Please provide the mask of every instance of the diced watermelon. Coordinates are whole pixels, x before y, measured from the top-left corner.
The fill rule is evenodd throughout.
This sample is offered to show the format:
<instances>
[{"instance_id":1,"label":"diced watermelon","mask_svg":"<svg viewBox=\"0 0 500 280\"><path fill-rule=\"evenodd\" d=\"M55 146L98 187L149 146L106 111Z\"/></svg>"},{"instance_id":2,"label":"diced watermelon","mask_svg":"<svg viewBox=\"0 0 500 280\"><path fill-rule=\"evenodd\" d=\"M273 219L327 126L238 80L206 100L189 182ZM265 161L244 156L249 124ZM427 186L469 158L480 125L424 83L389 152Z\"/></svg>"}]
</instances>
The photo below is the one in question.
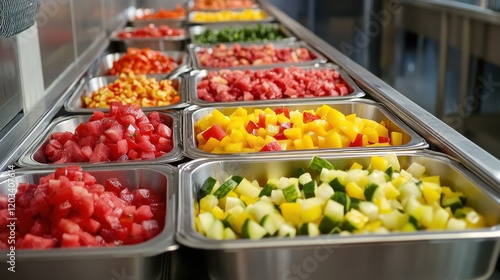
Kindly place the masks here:
<instances>
[{"instance_id":1,"label":"diced watermelon","mask_svg":"<svg viewBox=\"0 0 500 280\"><path fill-rule=\"evenodd\" d=\"M119 178L107 178L105 182L105 187L106 191L110 191L115 193L116 194L120 193L125 188L118 179Z\"/></svg>"},{"instance_id":2,"label":"diced watermelon","mask_svg":"<svg viewBox=\"0 0 500 280\"><path fill-rule=\"evenodd\" d=\"M84 226L83 226L85 230L89 232L94 234L98 232L101 227L101 225L97 220L90 218L85 222Z\"/></svg>"},{"instance_id":3,"label":"diced watermelon","mask_svg":"<svg viewBox=\"0 0 500 280\"><path fill-rule=\"evenodd\" d=\"M70 132L63 132L63 133L57 140L63 145L69 140L74 140L74 134Z\"/></svg>"},{"instance_id":4,"label":"diced watermelon","mask_svg":"<svg viewBox=\"0 0 500 280\"><path fill-rule=\"evenodd\" d=\"M76 234L79 238L79 244L82 246L88 246L93 247L98 245L98 243L95 237L89 233L83 231Z\"/></svg>"},{"instance_id":5,"label":"diced watermelon","mask_svg":"<svg viewBox=\"0 0 500 280\"><path fill-rule=\"evenodd\" d=\"M149 240L158 235L161 231L161 230L157 221L155 220L145 220L147 221L143 221L141 224L143 228L143 236L145 240Z\"/></svg>"},{"instance_id":6,"label":"diced watermelon","mask_svg":"<svg viewBox=\"0 0 500 280\"><path fill-rule=\"evenodd\" d=\"M137 244L144 241L143 232L144 231L142 225L135 223L133 223L129 230L129 234L127 238L124 240L124 244Z\"/></svg>"},{"instance_id":7,"label":"diced watermelon","mask_svg":"<svg viewBox=\"0 0 500 280\"><path fill-rule=\"evenodd\" d=\"M89 162L97 162L108 161L110 150L106 145L102 143L98 143L95 147L93 151L93 154L90 159Z\"/></svg>"},{"instance_id":8,"label":"diced watermelon","mask_svg":"<svg viewBox=\"0 0 500 280\"><path fill-rule=\"evenodd\" d=\"M132 149L127 153L127 154L130 159L133 160L140 158L139 155L139 154L136 150Z\"/></svg>"},{"instance_id":9,"label":"diced watermelon","mask_svg":"<svg viewBox=\"0 0 500 280\"><path fill-rule=\"evenodd\" d=\"M76 234L72 234L64 233L62 234L61 247L72 248L76 247L80 247L80 241L79 243L80 237Z\"/></svg>"},{"instance_id":10,"label":"diced watermelon","mask_svg":"<svg viewBox=\"0 0 500 280\"><path fill-rule=\"evenodd\" d=\"M163 138L165 137L160 137L156 146L156 150L159 151L168 152L172 150L173 148L173 142L171 139Z\"/></svg>"},{"instance_id":11,"label":"diced watermelon","mask_svg":"<svg viewBox=\"0 0 500 280\"><path fill-rule=\"evenodd\" d=\"M162 123L160 123L156 128L157 134L167 139L172 137L172 129L170 128L166 125Z\"/></svg>"},{"instance_id":12,"label":"diced watermelon","mask_svg":"<svg viewBox=\"0 0 500 280\"><path fill-rule=\"evenodd\" d=\"M52 238L46 238L34 235L29 233L25 235L23 239L22 246L19 245L19 241L17 244L19 248L34 249L46 249L55 247L56 243L56 241Z\"/></svg>"},{"instance_id":13,"label":"diced watermelon","mask_svg":"<svg viewBox=\"0 0 500 280\"><path fill-rule=\"evenodd\" d=\"M132 193L130 191L127 187L120 192L119 196L125 203L130 204L133 202L135 195Z\"/></svg>"},{"instance_id":14,"label":"diced watermelon","mask_svg":"<svg viewBox=\"0 0 500 280\"><path fill-rule=\"evenodd\" d=\"M159 113L159 112L154 111L156 112L151 112L148 116L148 118L151 123L154 127L156 127L160 124L162 123L161 117Z\"/></svg>"},{"instance_id":15,"label":"diced watermelon","mask_svg":"<svg viewBox=\"0 0 500 280\"><path fill-rule=\"evenodd\" d=\"M9 210L7 209L1 209L0 212L0 228L4 228L9 224L9 220L7 219L11 218L9 214Z\"/></svg>"},{"instance_id":16,"label":"diced watermelon","mask_svg":"<svg viewBox=\"0 0 500 280\"><path fill-rule=\"evenodd\" d=\"M134 222L140 223L143 221L150 219L152 219L154 216L149 205L143 205L138 208L137 209L134 215Z\"/></svg>"},{"instance_id":17,"label":"diced watermelon","mask_svg":"<svg viewBox=\"0 0 500 280\"><path fill-rule=\"evenodd\" d=\"M89 119L90 121L99 120L103 119L105 117L105 113L101 111L96 111L98 110L94 111L90 119Z\"/></svg>"},{"instance_id":18,"label":"diced watermelon","mask_svg":"<svg viewBox=\"0 0 500 280\"><path fill-rule=\"evenodd\" d=\"M81 231L81 229L79 225L73 221L69 219L64 219L64 218L59 221L58 228L60 230L64 233L66 233L73 234Z\"/></svg>"}]
</instances>

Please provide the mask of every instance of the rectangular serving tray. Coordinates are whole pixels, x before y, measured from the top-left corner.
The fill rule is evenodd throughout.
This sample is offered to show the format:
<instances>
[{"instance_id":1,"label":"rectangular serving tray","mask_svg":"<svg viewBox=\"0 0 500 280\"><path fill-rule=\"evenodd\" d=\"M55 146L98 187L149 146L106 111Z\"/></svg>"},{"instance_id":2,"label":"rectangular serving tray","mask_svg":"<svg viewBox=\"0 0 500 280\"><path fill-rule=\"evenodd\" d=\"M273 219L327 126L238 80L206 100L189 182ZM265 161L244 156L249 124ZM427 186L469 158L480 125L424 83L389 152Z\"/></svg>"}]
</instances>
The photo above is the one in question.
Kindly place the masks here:
<instances>
[{"instance_id":1,"label":"rectangular serving tray","mask_svg":"<svg viewBox=\"0 0 500 280\"><path fill-rule=\"evenodd\" d=\"M117 178L130 188L142 187L157 191L166 197L166 218L165 227L159 235L148 241L134 245L111 247L77 248L59 248L43 250L23 250L19 249L15 251L16 265L14 274L6 269L9 268L7 252L0 250L0 279L32 280L45 279L68 279L77 280L100 279L125 279L116 277L135 277L126 279L141 279L162 280L169 269L168 265L169 255L180 246L174 241L178 182L178 169L169 165L149 165L143 164L139 166L87 166L82 169L95 176L99 183L103 184L106 178ZM40 178L55 171L55 167L47 167L43 169L16 169L12 172L6 172L0 173L0 193L5 195L9 194L9 183L15 181L16 188L19 183L24 182L38 184Z\"/></svg>"},{"instance_id":2,"label":"rectangular serving tray","mask_svg":"<svg viewBox=\"0 0 500 280\"><path fill-rule=\"evenodd\" d=\"M220 9L202 9L194 8L194 3L195 5L196 0L189 0L191 1L187 1L186 5L188 10L191 11L217 11L222 10ZM252 9L259 8L259 5L253 1L252 0L253 4L252 6L241 8L243 7L235 8L228 8L224 10L235 10L236 10L248 8L248 9ZM223 10L225 9L222 9Z\"/></svg>"},{"instance_id":3,"label":"rectangular serving tray","mask_svg":"<svg viewBox=\"0 0 500 280\"><path fill-rule=\"evenodd\" d=\"M216 106L222 106L229 105L233 106L250 105L275 104L278 102L285 102L288 104L297 103L301 103L314 100L319 100L326 102L356 98L360 98L365 96L365 94L350 77L350 76L337 65L329 63L324 64L319 64L307 66L283 65L278 67L287 68L291 66L303 69L330 69L338 71L345 82L350 86L353 91L349 94L344 96L309 97L299 98L286 98L262 100L243 101L211 102L203 100L198 97L197 86L200 81L207 76L207 73L214 70L198 70L192 71L188 77L188 99L190 104L196 105L201 107ZM250 69L253 71L271 69L276 68L276 66L262 66ZM241 67L239 68L232 68L228 71L245 71L248 69Z\"/></svg>"},{"instance_id":4,"label":"rectangular serving tray","mask_svg":"<svg viewBox=\"0 0 500 280\"><path fill-rule=\"evenodd\" d=\"M167 25L173 28L180 28L185 26L187 22L187 16L182 17L178 18L165 18L145 19L141 19L136 17L142 17L146 13L155 13L155 9L143 8L136 8L129 17L130 24L134 27L144 27L152 23L156 25Z\"/></svg>"},{"instance_id":5,"label":"rectangular serving tray","mask_svg":"<svg viewBox=\"0 0 500 280\"><path fill-rule=\"evenodd\" d=\"M255 8L251 8L247 9L237 9L225 10L203 11L190 11L188 14L187 23L193 25L207 25L223 23L238 24L259 23L266 23L274 21L275 19L274 17L268 14L268 13L261 9ZM266 15L263 19L253 20L236 20L214 21L198 21L194 20L194 16L198 13L214 13L224 11L229 11L236 12L243 11L245 10L253 10L256 12L263 11Z\"/></svg>"},{"instance_id":6,"label":"rectangular serving tray","mask_svg":"<svg viewBox=\"0 0 500 280\"><path fill-rule=\"evenodd\" d=\"M159 112L166 125L172 129L172 133L173 147L171 151L155 159L140 160L113 161L94 163L77 163L59 164L47 163L44 151L50 135L55 132L63 132L67 131L74 132L76 128L80 123L88 121L91 115L78 115L62 117L55 119L44 131L37 130L33 130L38 136L34 142L24 151L17 162L17 165L24 167L42 167L46 168L54 166L76 165L85 166L102 165L106 166L119 165L137 165L159 163L169 163L181 160L183 156L180 139L181 117L180 113L175 111L170 111L166 112Z\"/></svg>"},{"instance_id":7,"label":"rectangular serving tray","mask_svg":"<svg viewBox=\"0 0 500 280\"><path fill-rule=\"evenodd\" d=\"M109 53L102 55L95 63L94 62L89 74L91 77L102 76L109 76L109 70L113 68L113 63L123 57L127 53L122 52L118 53ZM167 57L171 58L178 63L178 67L189 67L182 73L188 72L191 65L189 55L186 51L162 51L161 53Z\"/></svg>"},{"instance_id":8,"label":"rectangular serving tray","mask_svg":"<svg viewBox=\"0 0 500 280\"><path fill-rule=\"evenodd\" d=\"M326 63L327 59L317 51L310 46L306 43L302 41L294 41L290 42L279 42L257 43L247 42L243 43L237 43L242 46L261 45L265 45L271 43L277 48L305 48L309 50L316 58L312 60L293 63L280 63L268 64L265 66L272 66L277 67L285 65L294 65L296 66L313 65L320 63ZM191 60L193 64L193 69L200 70L204 69L215 70L226 69L230 69L241 66L230 67L226 68L220 68L206 67L201 65L198 59L197 55L200 50L204 48L211 52L215 46L214 45L208 46L200 46L193 44L189 44L188 48ZM243 66L248 69L252 69L256 67L261 67L262 65L256 66L252 65ZM227 48L231 48L235 43L231 43L229 44L225 44Z\"/></svg>"},{"instance_id":9,"label":"rectangular serving tray","mask_svg":"<svg viewBox=\"0 0 500 280\"><path fill-rule=\"evenodd\" d=\"M265 181L268 177L293 176L298 168L308 166L312 155L289 158L277 157L267 159L251 158L199 159L180 165L178 230L175 239L183 245L205 251L205 258L211 279L238 279L242 280L259 279L313 279L317 280L338 279L380 279L393 280L486 279L492 273L500 250L500 194L451 158L439 153L427 151L414 151L397 153L402 168L407 168L412 162L418 162L426 167L428 174L441 176L441 182L457 191L462 191L468 198L468 204L482 214L492 227L465 231L419 231L411 233L365 234L344 236L338 235L320 235L316 237L300 236L293 238L265 238L258 240L243 239L235 240L211 240L198 233L194 225L194 202L205 179L210 176L223 182L229 175L238 175L251 180ZM385 155L386 151L362 154L334 153L321 156L333 163L336 169L346 170L356 161L366 168L369 164L371 155Z\"/></svg>"},{"instance_id":10,"label":"rectangular serving tray","mask_svg":"<svg viewBox=\"0 0 500 280\"><path fill-rule=\"evenodd\" d=\"M261 25L265 27L271 26L272 27L279 27L279 29L287 38L282 39L278 40L265 40L261 42L292 42L297 40L295 36L284 26L280 24L272 23L255 23L253 24L224 24L202 25L197 25L189 27L189 34L191 43L195 44L199 46L210 46L210 44L201 44L196 42L196 36L203 33L207 30L219 30L223 29L227 27L247 27L252 26Z\"/></svg>"},{"instance_id":11,"label":"rectangular serving tray","mask_svg":"<svg viewBox=\"0 0 500 280\"><path fill-rule=\"evenodd\" d=\"M82 107L83 102L82 98L88 96L92 96L92 93L103 87L112 83L119 78L116 76L101 76L99 77L94 77L79 85L79 86L65 103L65 111L73 113L91 113L94 111L102 111L107 112L110 108L88 108ZM187 82L183 75L175 77L172 79L172 86L178 91L180 98L180 102L165 106L140 107L144 112L157 111L161 111L171 109L177 109L189 106L187 94ZM154 77L158 81L163 78L167 74L155 74L153 75L145 75L148 77Z\"/></svg>"},{"instance_id":12,"label":"rectangular serving tray","mask_svg":"<svg viewBox=\"0 0 500 280\"><path fill-rule=\"evenodd\" d=\"M355 99L347 101L327 102L310 101L299 104L275 105L254 105L238 106L250 111L269 108L272 109L286 107L289 111L315 109L325 104L330 106L346 115L355 113L358 117L370 119L379 122L384 121L387 125L389 131L395 131L403 133L402 146L357 147L305 150L299 150L264 152L229 154L218 154L206 152L198 148L194 128L194 124L202 118L216 109L226 116L235 111L238 107L230 105L226 106L210 107L201 108L197 106L192 106L185 109L184 116L183 146L187 157L194 159L201 158L218 158L227 156L234 157L249 157L253 158L270 157L291 157L299 155L320 154L336 152L359 152L363 153L368 152L384 150L398 151L405 150L413 150L424 149L428 147L427 142L420 136L387 110L383 105L370 100L362 99Z\"/></svg>"},{"instance_id":13,"label":"rectangular serving tray","mask_svg":"<svg viewBox=\"0 0 500 280\"><path fill-rule=\"evenodd\" d=\"M153 38L122 38L118 37L119 32L124 31L131 31L140 27L127 27L122 29L117 30L111 33L110 37L110 41L115 44L118 44L118 49L122 49L124 52L128 47L145 48L150 48L155 50L166 51L174 50L179 51L183 50L186 44L186 42L189 38L187 33L181 36L173 36ZM158 26L161 25L160 23L154 24Z\"/></svg>"}]
</instances>

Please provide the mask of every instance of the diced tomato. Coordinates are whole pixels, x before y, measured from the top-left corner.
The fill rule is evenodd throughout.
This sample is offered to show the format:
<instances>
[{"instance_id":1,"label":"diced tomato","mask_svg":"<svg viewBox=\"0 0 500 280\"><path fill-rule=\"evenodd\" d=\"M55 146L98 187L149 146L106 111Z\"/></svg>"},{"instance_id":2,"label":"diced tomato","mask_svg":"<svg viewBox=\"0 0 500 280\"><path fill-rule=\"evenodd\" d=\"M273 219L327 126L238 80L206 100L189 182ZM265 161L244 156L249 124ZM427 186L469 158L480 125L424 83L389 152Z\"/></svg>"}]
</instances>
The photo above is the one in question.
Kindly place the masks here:
<instances>
[{"instance_id":1,"label":"diced tomato","mask_svg":"<svg viewBox=\"0 0 500 280\"><path fill-rule=\"evenodd\" d=\"M306 123L316 120L320 119L320 117L316 115L305 111L304 113L303 111L303 122Z\"/></svg>"},{"instance_id":2,"label":"diced tomato","mask_svg":"<svg viewBox=\"0 0 500 280\"><path fill-rule=\"evenodd\" d=\"M203 132L202 133L203 138L208 141L210 138L214 138L220 141L221 140L226 136L226 134L222 128L216 124L215 124Z\"/></svg>"},{"instance_id":3,"label":"diced tomato","mask_svg":"<svg viewBox=\"0 0 500 280\"><path fill-rule=\"evenodd\" d=\"M271 142L270 142L262 147L260 151L262 152L273 151L279 151L281 150L281 146L280 146L279 142L275 141Z\"/></svg>"},{"instance_id":4,"label":"diced tomato","mask_svg":"<svg viewBox=\"0 0 500 280\"><path fill-rule=\"evenodd\" d=\"M291 118L290 117L289 109L284 107L282 108L275 108L274 110L277 115L281 114L282 112L287 118Z\"/></svg>"}]
</instances>

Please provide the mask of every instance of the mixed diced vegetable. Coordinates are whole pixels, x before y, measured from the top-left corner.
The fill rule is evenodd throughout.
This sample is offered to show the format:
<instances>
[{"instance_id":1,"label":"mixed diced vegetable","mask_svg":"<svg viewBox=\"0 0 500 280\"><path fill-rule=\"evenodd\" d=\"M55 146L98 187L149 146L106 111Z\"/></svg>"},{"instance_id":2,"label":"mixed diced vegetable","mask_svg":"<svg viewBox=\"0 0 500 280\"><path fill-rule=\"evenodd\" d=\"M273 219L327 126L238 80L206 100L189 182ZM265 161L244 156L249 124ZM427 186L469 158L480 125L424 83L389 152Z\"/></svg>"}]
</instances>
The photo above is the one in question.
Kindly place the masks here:
<instances>
[{"instance_id":1,"label":"mixed diced vegetable","mask_svg":"<svg viewBox=\"0 0 500 280\"><path fill-rule=\"evenodd\" d=\"M327 105L323 105L314 110L299 110L289 111L287 107L271 109L271 108L250 110L240 107L235 110L229 115L225 115L220 111L216 109L193 124L198 149L213 153L245 153L290 150L300 150L353 147L398 146L403 144L403 136L401 132L389 130L386 122L382 121L378 122L373 120L358 117L354 114L346 115Z\"/></svg>"},{"instance_id":2,"label":"mixed diced vegetable","mask_svg":"<svg viewBox=\"0 0 500 280\"><path fill-rule=\"evenodd\" d=\"M219 29L207 29L203 32L195 36L195 43L200 44L212 44L236 42L255 42L279 40L287 37L281 30L279 26L275 25L265 25L257 24L259 25L241 26L230 26Z\"/></svg>"},{"instance_id":3,"label":"mixed diced vegetable","mask_svg":"<svg viewBox=\"0 0 500 280\"><path fill-rule=\"evenodd\" d=\"M281 237L294 237L298 235L316 236L322 234L365 234L372 233L385 234L391 232L413 232L419 230L462 230L487 226L484 217L466 204L467 199L463 192L453 190L442 182L439 176L434 175L421 164L414 162L405 169L401 168L397 157L393 153L385 156L371 156L369 167L364 167L356 162L347 170L336 169L329 161L316 156L312 160L307 170L300 168L295 176L275 178L244 178L234 174L221 182L209 176L199 188L199 196L195 203L195 227L198 232L209 238L218 240L242 238L259 239L270 236Z\"/></svg>"}]
</instances>

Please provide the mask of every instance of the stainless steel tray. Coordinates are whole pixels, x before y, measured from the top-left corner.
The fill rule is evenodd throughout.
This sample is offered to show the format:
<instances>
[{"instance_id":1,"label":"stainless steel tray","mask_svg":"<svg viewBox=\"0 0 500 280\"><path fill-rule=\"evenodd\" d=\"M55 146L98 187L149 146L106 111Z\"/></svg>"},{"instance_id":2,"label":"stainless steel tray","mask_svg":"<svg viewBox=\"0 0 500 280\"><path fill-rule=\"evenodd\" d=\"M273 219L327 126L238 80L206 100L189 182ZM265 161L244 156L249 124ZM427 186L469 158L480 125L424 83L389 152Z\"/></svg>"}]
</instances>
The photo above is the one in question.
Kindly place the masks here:
<instances>
[{"instance_id":1,"label":"stainless steel tray","mask_svg":"<svg viewBox=\"0 0 500 280\"><path fill-rule=\"evenodd\" d=\"M241 101L217 102L211 102L200 99L197 92L197 86L200 81L207 76L209 70L198 70L192 71L189 77L188 87L188 93L189 103L195 105L202 107L231 105L232 106L251 105L274 104L283 101L288 104L306 102L312 100L320 100L324 102L328 102L336 100L342 100L362 97L366 95L343 70L335 64L328 63L326 64L318 64L310 66L294 66L303 69L322 69L326 68L338 71L343 79L354 91L348 95L342 96L314 97L296 98L287 98L263 100ZM252 71L258 70L272 69L276 67L263 66L252 68ZM239 70L245 71L248 68L237 68L231 68L230 71ZM284 65L280 67L288 67L290 66Z\"/></svg>"},{"instance_id":2,"label":"stainless steel tray","mask_svg":"<svg viewBox=\"0 0 500 280\"><path fill-rule=\"evenodd\" d=\"M186 5L188 10L193 11L209 11L228 10L235 10L242 9L242 7L235 8L217 9L204 9L194 8L194 3L195 5L196 0L191 0L186 3ZM246 8L252 9L260 7L259 6L259 5L253 1L253 5L248 7L243 7Z\"/></svg>"},{"instance_id":3,"label":"stainless steel tray","mask_svg":"<svg viewBox=\"0 0 500 280\"><path fill-rule=\"evenodd\" d=\"M108 76L109 70L112 69L114 61L117 61L125 55L125 53L110 53L105 55L104 55L95 63L96 67L92 69L91 73L88 73L92 76ZM189 56L187 52L183 51L164 51L160 52L167 57L169 57L178 62L178 67L184 66L191 66ZM187 68L185 72L190 71Z\"/></svg>"},{"instance_id":4,"label":"stainless steel tray","mask_svg":"<svg viewBox=\"0 0 500 280\"><path fill-rule=\"evenodd\" d=\"M296 41L292 42L273 42L272 44L277 48L305 48L309 50L317 58L309 61L298 62L294 63L282 63L268 64L265 66L277 66L290 65L299 66L312 65L320 63L325 63L327 62L326 58L306 43L302 41ZM188 47L189 52L193 65L193 69L202 69L219 70L225 68L215 68L202 66L199 62L197 55L199 51L203 48L207 49L210 53L212 51L214 46L198 46L194 44L190 44ZM242 46L259 45L264 45L269 43L248 43L237 43ZM245 68L250 68L261 67L261 65L257 66L251 65L246 65ZM230 49L235 43L230 44L224 44ZM227 67L230 68L235 68L233 67Z\"/></svg>"},{"instance_id":5,"label":"stainless steel tray","mask_svg":"<svg viewBox=\"0 0 500 280\"><path fill-rule=\"evenodd\" d=\"M170 18L158 19L141 19L136 17L142 17L145 12L153 13L156 11L153 9L148 9L140 8L134 10L131 16L130 14L129 21L133 27L144 27L152 23L156 25L167 25L174 28L179 28L185 25L187 20L187 16L179 18L175 18L169 19Z\"/></svg>"},{"instance_id":6,"label":"stainless steel tray","mask_svg":"<svg viewBox=\"0 0 500 280\"><path fill-rule=\"evenodd\" d=\"M409 279L413 280L430 279L486 279L493 271L500 249L500 195L454 160L444 155L427 151L398 153L402 168L406 168L413 162L417 162L425 166L431 175L440 175L443 183L465 193L468 198L468 204L478 210L493 227L475 230L459 231L421 231L413 233L401 233L341 236L337 235L321 235L317 237L298 236L294 238L265 238L257 241L246 239L224 241L210 240L197 233L194 227L194 201L203 182L209 175L220 181L235 174L251 179L265 179L269 177L290 176L300 167L307 167L311 159L311 155L291 158L276 158L261 160L254 158L227 158L218 160L202 159L189 162L180 166L180 172L178 228L176 240L184 246L205 250L205 258L211 279L313 279L317 280L330 279ZM322 156L332 162L337 169L347 169L355 161L367 167L370 162L369 154L330 154ZM380 155L385 153L372 153Z\"/></svg>"},{"instance_id":7,"label":"stainless steel tray","mask_svg":"<svg viewBox=\"0 0 500 280\"><path fill-rule=\"evenodd\" d=\"M356 113L358 117L367 118L378 122L385 121L389 130L403 133L402 146L378 147L354 147L331 149L299 150L287 151L261 152L232 154L229 156L237 158L245 157L249 158L276 157L286 157L288 158L299 155L309 155L313 152L316 154L320 154L336 152L356 152L363 153L386 150L397 151L404 151L416 149L424 149L428 147L427 142L396 117L389 112L383 105L369 100L361 99L354 99L349 101L325 102L312 101L300 104L255 106L239 106L247 110L271 108L271 109L285 107L291 111L296 110L302 110L315 109L325 104L330 106L347 115L348 114ZM193 124L216 109L225 115L229 115L239 107L231 106L221 106L216 108L212 107L201 108L197 106L191 106L184 110L184 117L183 146L187 157L195 159L200 158L220 158L228 155L224 155L206 152L197 148L197 142Z\"/></svg>"},{"instance_id":8,"label":"stainless steel tray","mask_svg":"<svg viewBox=\"0 0 500 280\"><path fill-rule=\"evenodd\" d=\"M91 96L93 92L114 82L119 77L115 76L103 76L101 77L97 77L91 78L87 81L79 86L65 103L65 110L69 112L87 113L91 113L96 110L105 112L109 111L109 108L86 108L82 107L83 102L81 97ZM172 104L167 106L163 106L141 107L142 110L146 112L170 109L177 109L189 106L187 99L187 80L182 76L177 76L172 79L172 86L179 92L180 100L178 103ZM158 80L163 78L166 74L156 74L154 75L145 75L148 77L154 77Z\"/></svg>"},{"instance_id":9,"label":"stainless steel tray","mask_svg":"<svg viewBox=\"0 0 500 280\"><path fill-rule=\"evenodd\" d=\"M126 28L117 30L111 33L110 37L110 41L113 42L123 44L125 49L131 47L142 48L146 48L148 47L155 50L165 51L172 50L183 50L187 40L189 39L187 31L185 35L179 36L173 36L153 38L119 38L118 36L119 32L124 31L132 31L135 27L128 27ZM155 25L162 25L159 23L155 23Z\"/></svg>"},{"instance_id":10,"label":"stainless steel tray","mask_svg":"<svg viewBox=\"0 0 500 280\"><path fill-rule=\"evenodd\" d=\"M56 118L44 131L35 130L31 133L39 134L36 139L22 154L16 164L22 167L33 167L62 166L76 164L83 166L88 166L101 165L105 166L120 165L137 165L159 163L168 163L178 161L183 158L181 143L180 141L181 117L180 113L175 111L169 111L165 113L160 113L161 117L165 120L165 124L172 129L172 133L173 147L171 151L158 158L146 160L134 160L92 163L79 163L57 164L47 163L44 151L48 141L49 135L55 132L63 132L67 131L74 132L76 128L80 123L88 121L91 115L79 115Z\"/></svg>"},{"instance_id":11,"label":"stainless steel tray","mask_svg":"<svg viewBox=\"0 0 500 280\"><path fill-rule=\"evenodd\" d=\"M61 248L45 250L15 250L16 262L15 273L7 271L8 251L0 251L0 279L34 280L39 279L70 279L77 280L100 279L146 279L163 280L168 269L167 265L170 253L179 247L174 241L178 180L178 169L168 165L143 165L139 167L108 166L99 166L85 167L84 170L92 173L101 184L105 179L115 177L131 188L142 187L154 190L166 196L166 218L165 227L159 235L148 241L135 245L113 247L77 248ZM8 194L9 179L13 180L17 183L25 182L38 184L39 179L43 176L54 172L54 167L42 169L16 169L13 173L7 172L0 173L0 193Z\"/></svg>"},{"instance_id":12,"label":"stainless steel tray","mask_svg":"<svg viewBox=\"0 0 500 280\"><path fill-rule=\"evenodd\" d=\"M187 20L189 24L200 24L207 25L223 23L237 23L241 24L252 23L265 23L274 21L275 18L264 11L260 9L251 9L251 8L248 10L253 10L257 12L259 11L263 11L266 15L267 16L262 19L254 20L236 20L214 21L195 21L194 18L195 14L200 12L205 13L213 13L223 11L225 10L207 11L192 11L188 13L188 18ZM235 12L242 11L248 9L233 9L229 11Z\"/></svg>"},{"instance_id":13,"label":"stainless steel tray","mask_svg":"<svg viewBox=\"0 0 500 280\"><path fill-rule=\"evenodd\" d=\"M189 34L191 42L199 46L207 46L211 44L201 44L196 42L196 36L203 33L207 30L220 30L227 27L240 27L240 28L259 25L259 23L255 24L215 24L206 26L202 25L191 26L189 29ZM296 41L296 37L286 28L282 25L273 23L260 23L260 25L267 27L271 26L272 27L277 27L287 37L283 39L273 40L264 40L260 42L291 42ZM225 43L224 41L220 43Z\"/></svg>"}]
</instances>

